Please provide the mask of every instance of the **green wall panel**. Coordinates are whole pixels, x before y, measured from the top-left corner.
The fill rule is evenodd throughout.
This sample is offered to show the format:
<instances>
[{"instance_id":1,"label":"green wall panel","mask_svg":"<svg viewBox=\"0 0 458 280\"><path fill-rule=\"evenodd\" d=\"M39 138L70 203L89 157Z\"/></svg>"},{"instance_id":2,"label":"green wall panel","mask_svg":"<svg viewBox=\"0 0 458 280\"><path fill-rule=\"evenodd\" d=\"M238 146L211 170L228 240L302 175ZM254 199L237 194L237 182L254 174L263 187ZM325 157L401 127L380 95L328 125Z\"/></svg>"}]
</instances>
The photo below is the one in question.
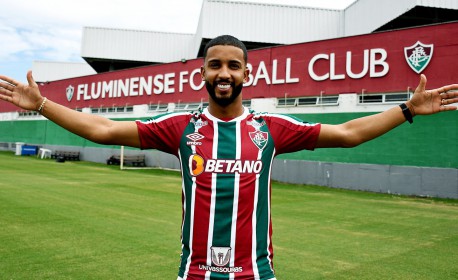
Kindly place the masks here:
<instances>
[{"instance_id":1,"label":"green wall panel","mask_svg":"<svg viewBox=\"0 0 458 280\"><path fill-rule=\"evenodd\" d=\"M382 164L435 167L447 167L458 168L458 121L458 111L444 113L430 116L416 116L413 124L405 123L384 135L378 138L354 148L348 149L335 148L327 149L318 149L314 151L302 151L290 154L280 155L279 158L288 159L298 159L302 160L356 163ZM294 116L306 121L333 124L338 124L358 117L362 117L371 114L363 113L337 113L333 114L302 114Z\"/></svg>"},{"instance_id":2,"label":"green wall panel","mask_svg":"<svg viewBox=\"0 0 458 280\"><path fill-rule=\"evenodd\" d=\"M417 116L412 125L405 123L377 139L350 149L335 148L331 149L318 149L314 151L304 151L288 154L280 155L279 158L288 159L331 162L359 163L417 166L453 168L458 168L458 111L454 111L430 116ZM0 142L23 142L33 144L41 144L92 147L108 147L91 142L65 130L51 122L46 120L36 120L32 121L0 121ZM307 121L334 124L338 124L359 117L370 115L366 113L331 113L329 114L299 114L294 116ZM120 120L133 120L131 119L116 119Z\"/></svg>"},{"instance_id":3,"label":"green wall panel","mask_svg":"<svg viewBox=\"0 0 458 280\"><path fill-rule=\"evenodd\" d=\"M45 141L47 125L48 122L44 121L0 121L0 142L13 142L36 143L44 143Z\"/></svg>"},{"instance_id":4,"label":"green wall panel","mask_svg":"<svg viewBox=\"0 0 458 280\"><path fill-rule=\"evenodd\" d=\"M54 145L58 145L81 146L86 146L87 142L90 142L81 137L78 136L72 133L49 121L44 121L47 123L46 138L45 144Z\"/></svg>"}]
</instances>

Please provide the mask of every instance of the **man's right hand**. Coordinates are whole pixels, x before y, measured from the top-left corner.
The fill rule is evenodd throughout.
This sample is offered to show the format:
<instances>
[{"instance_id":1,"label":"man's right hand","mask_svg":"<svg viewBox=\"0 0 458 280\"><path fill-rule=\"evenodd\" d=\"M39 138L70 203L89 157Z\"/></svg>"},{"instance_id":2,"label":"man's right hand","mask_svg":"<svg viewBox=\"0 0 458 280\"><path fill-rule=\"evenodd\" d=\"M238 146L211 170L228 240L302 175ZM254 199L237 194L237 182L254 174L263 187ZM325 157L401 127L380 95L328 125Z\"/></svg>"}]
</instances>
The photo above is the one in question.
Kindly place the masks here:
<instances>
[{"instance_id":1,"label":"man's right hand","mask_svg":"<svg viewBox=\"0 0 458 280\"><path fill-rule=\"evenodd\" d=\"M32 76L32 71L28 71L27 78L28 84L24 84L6 76L0 75L0 99L11 103L23 109L37 111L43 101L44 98L42 97L37 84L34 80Z\"/></svg>"}]
</instances>

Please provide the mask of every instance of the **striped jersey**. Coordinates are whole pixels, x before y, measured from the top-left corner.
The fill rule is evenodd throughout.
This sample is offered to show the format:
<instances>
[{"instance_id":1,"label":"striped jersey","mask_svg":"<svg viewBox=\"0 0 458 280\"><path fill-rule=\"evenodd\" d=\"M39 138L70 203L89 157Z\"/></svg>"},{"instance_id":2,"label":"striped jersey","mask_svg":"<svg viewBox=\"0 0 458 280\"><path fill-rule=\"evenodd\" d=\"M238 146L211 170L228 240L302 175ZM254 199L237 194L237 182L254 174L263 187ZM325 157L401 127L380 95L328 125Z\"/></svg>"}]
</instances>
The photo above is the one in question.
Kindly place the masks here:
<instances>
[{"instance_id":1,"label":"striped jersey","mask_svg":"<svg viewBox=\"0 0 458 280\"><path fill-rule=\"evenodd\" d=\"M211 115L207 109L198 112L172 113L161 115L147 121L137 121L138 130L142 149L157 149L178 156L181 165L182 179L182 251L178 277L182 279L274 279L272 236L270 186L270 178L273 159L275 155L306 149L313 150L316 144L321 125L307 123L286 115L263 113L256 113L245 108L241 116L229 121L223 121Z\"/></svg>"}]
</instances>

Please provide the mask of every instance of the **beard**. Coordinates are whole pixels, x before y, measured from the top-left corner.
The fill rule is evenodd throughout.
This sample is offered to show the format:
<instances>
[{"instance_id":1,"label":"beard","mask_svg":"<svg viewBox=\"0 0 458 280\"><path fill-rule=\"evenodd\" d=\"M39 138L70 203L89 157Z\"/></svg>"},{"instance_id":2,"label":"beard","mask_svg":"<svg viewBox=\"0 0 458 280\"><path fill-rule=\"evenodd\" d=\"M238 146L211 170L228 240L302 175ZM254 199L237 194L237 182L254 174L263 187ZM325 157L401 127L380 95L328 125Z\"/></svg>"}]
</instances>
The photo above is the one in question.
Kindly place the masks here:
<instances>
[{"instance_id":1,"label":"beard","mask_svg":"<svg viewBox=\"0 0 458 280\"><path fill-rule=\"evenodd\" d=\"M205 81L205 85L211 99L216 103L222 107L226 107L231 104L232 104L235 99L239 96L243 88L243 83L241 83L237 85L234 83L230 83L232 90L232 94L228 96L220 97L216 96L216 88L218 84L218 82L213 83L212 85L209 81Z\"/></svg>"}]
</instances>

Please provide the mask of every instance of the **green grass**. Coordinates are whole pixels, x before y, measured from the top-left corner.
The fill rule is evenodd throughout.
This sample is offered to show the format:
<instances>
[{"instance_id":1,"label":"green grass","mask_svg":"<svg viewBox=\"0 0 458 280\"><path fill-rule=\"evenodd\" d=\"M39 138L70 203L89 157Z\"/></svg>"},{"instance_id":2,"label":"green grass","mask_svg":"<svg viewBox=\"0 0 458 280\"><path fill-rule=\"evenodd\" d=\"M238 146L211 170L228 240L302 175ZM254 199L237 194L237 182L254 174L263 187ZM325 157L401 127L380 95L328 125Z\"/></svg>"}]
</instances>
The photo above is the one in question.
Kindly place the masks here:
<instances>
[{"instance_id":1,"label":"green grass","mask_svg":"<svg viewBox=\"0 0 458 280\"><path fill-rule=\"evenodd\" d=\"M72 162L58 163L52 160L41 160L34 157L15 156L9 152L0 152L0 279L176 279L180 253L181 187L179 173L156 170L136 170L120 171L117 167L85 162ZM273 183L272 195L273 239L275 249L274 262L278 280L303 279L458 279L458 200L423 199L359 192L338 190L313 186L304 186Z\"/></svg>"}]
</instances>

